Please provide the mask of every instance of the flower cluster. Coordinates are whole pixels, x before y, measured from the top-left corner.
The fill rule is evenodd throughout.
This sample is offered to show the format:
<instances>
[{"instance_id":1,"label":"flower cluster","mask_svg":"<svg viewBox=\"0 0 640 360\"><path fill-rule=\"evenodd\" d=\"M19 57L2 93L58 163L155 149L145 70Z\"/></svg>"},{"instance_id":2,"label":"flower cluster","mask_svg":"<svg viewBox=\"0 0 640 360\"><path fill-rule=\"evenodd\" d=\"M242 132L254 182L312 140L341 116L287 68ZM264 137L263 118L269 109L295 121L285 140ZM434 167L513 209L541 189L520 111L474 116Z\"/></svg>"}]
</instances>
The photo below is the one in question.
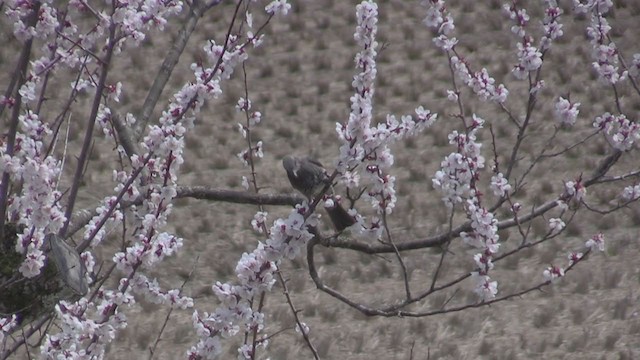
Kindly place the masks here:
<instances>
[{"instance_id":1,"label":"flower cluster","mask_svg":"<svg viewBox=\"0 0 640 360\"><path fill-rule=\"evenodd\" d=\"M640 198L640 184L635 184L637 185L629 186L625 187L621 196L624 200L629 201L633 201Z\"/></svg>"},{"instance_id":2,"label":"flower cluster","mask_svg":"<svg viewBox=\"0 0 640 360\"><path fill-rule=\"evenodd\" d=\"M434 43L446 52L450 62L450 65L460 79L477 94L480 99L484 101L490 100L499 103L505 103L509 92L503 84L495 85L495 79L490 76L486 68L482 68L479 72L472 72L468 63L465 59L457 55L454 51L458 41L455 37L449 37L455 28L453 19L447 10L444 0L432 0L430 1L424 1L423 5L428 6L427 11L427 15L423 22L427 26L436 30L437 34L434 38ZM449 100L457 99L457 93L453 91L449 91Z\"/></svg>"},{"instance_id":3,"label":"flower cluster","mask_svg":"<svg viewBox=\"0 0 640 360\"><path fill-rule=\"evenodd\" d=\"M115 339L117 331L126 327L127 323L124 313L115 311L117 306L130 306L136 303L132 295L128 292L101 290L90 303L85 297L73 303L62 301L55 306L56 314L59 319L60 331L54 334L49 334L45 337L44 342L40 349L42 358L50 358L52 354L59 354L64 357L76 359L83 358L103 358L108 344Z\"/></svg>"},{"instance_id":4,"label":"flower cluster","mask_svg":"<svg viewBox=\"0 0 640 360\"><path fill-rule=\"evenodd\" d=\"M593 123L593 127L597 128L604 132L605 135L610 144L616 149L623 151L627 151L631 149L634 143L640 139L640 126L637 122L631 121L623 114L619 115L613 115L606 111L603 115L596 117Z\"/></svg>"},{"instance_id":5,"label":"flower cluster","mask_svg":"<svg viewBox=\"0 0 640 360\"><path fill-rule=\"evenodd\" d=\"M161 289L156 279L150 280L144 274L136 273L131 280L123 280L123 282L128 281L133 291L141 294L150 302L158 304L171 304L169 305L182 309L192 308L194 304L192 298L181 295L179 289L172 289L168 291L165 291Z\"/></svg>"},{"instance_id":6,"label":"flower cluster","mask_svg":"<svg viewBox=\"0 0 640 360\"><path fill-rule=\"evenodd\" d=\"M377 4L365 1L356 7L356 16L358 24L354 36L358 45L363 49L355 56L356 68L361 71L354 77L352 85L356 91L351 98L351 110L347 124L336 123L336 130L341 141L340 156L337 165L338 170L342 173L359 165L365 153L361 142L372 137L371 130L372 113L373 109L372 102L374 91L374 81L377 73L375 57L377 53L376 48L378 44L375 40L377 29Z\"/></svg>"},{"instance_id":7,"label":"flower cluster","mask_svg":"<svg viewBox=\"0 0 640 360\"><path fill-rule=\"evenodd\" d=\"M542 37L540 41L540 47L542 51L546 50L551 46L551 42L561 37L564 33L562 29L563 25L558 21L560 16L563 14L563 10L559 7L556 0L545 0L546 4L545 12L545 16L542 22L543 24L544 35Z\"/></svg>"},{"instance_id":8,"label":"flower cluster","mask_svg":"<svg viewBox=\"0 0 640 360\"><path fill-rule=\"evenodd\" d=\"M582 259L583 255L583 253L577 252L573 252L569 253L568 256L567 256L569 260L569 266L571 266L573 265Z\"/></svg>"},{"instance_id":9,"label":"flower cluster","mask_svg":"<svg viewBox=\"0 0 640 360\"><path fill-rule=\"evenodd\" d=\"M506 14L515 23L511 28L511 32L517 36L519 41L516 45L518 62L514 67L512 72L517 79L527 79L530 73L538 70L542 67L544 53L549 49L553 41L557 39L563 35L562 25L559 21L560 16L563 12L558 5L556 0L545 0L545 16L542 22L543 34L537 47L534 43L534 38L526 33L526 28L529 23L530 18L525 9L519 8L516 1L502 6ZM535 83L531 84L531 93L535 93L544 86L544 81L538 81Z\"/></svg>"},{"instance_id":10,"label":"flower cluster","mask_svg":"<svg viewBox=\"0 0 640 360\"><path fill-rule=\"evenodd\" d=\"M477 183L480 177L480 172L485 166L485 160L480 152L482 144L478 143L476 137L477 133L483 126L484 120L473 114L473 122L465 135L454 131L449 135L450 144L457 146L457 151L448 155L441 163L441 169L437 171L432 180L435 188L444 194L442 199L446 206L452 209L456 205L463 205L471 226L472 232L461 232L460 235L465 243L481 251L473 256L478 270L472 272L472 281L474 285L474 290L479 296L482 301L493 299L497 293L497 282L491 280L488 274L494 267L492 257L498 252L500 248L497 221L494 214L481 205L481 194L477 187ZM490 186L496 196L504 196L510 191L511 187L501 173L493 176Z\"/></svg>"},{"instance_id":11,"label":"flower cluster","mask_svg":"<svg viewBox=\"0 0 640 360\"><path fill-rule=\"evenodd\" d=\"M145 32L147 32L153 27L163 30L167 21L165 17L179 14L182 10L182 1L135 1L127 6L117 6L110 20L118 26L123 35L132 39L135 46L139 45L146 37Z\"/></svg>"},{"instance_id":12,"label":"flower cluster","mask_svg":"<svg viewBox=\"0 0 640 360\"><path fill-rule=\"evenodd\" d=\"M546 282L551 283L564 276L566 272L572 268L576 264L584 259L585 254L578 252L570 252L567 256L569 263L566 268L554 265L547 267L543 272L543 277ZM593 250L597 250L604 251L604 236L600 233L595 235L584 244L588 249L587 253Z\"/></svg>"},{"instance_id":13,"label":"flower cluster","mask_svg":"<svg viewBox=\"0 0 640 360\"><path fill-rule=\"evenodd\" d=\"M0 173L8 173L10 181L22 184L20 193L10 195L7 210L10 218L18 219L19 224L25 225L24 229L18 236L16 251L26 257L19 269L22 275L30 278L39 275L45 261L45 256L42 249L46 234L58 232L62 227L66 219L59 201L62 195L57 189L57 185L61 170L61 162L50 156L47 156L43 147L46 139L53 132L39 115L28 109L24 114L19 116L19 131L16 136L12 155L9 155L6 141L0 147Z\"/></svg>"},{"instance_id":14,"label":"flower cluster","mask_svg":"<svg viewBox=\"0 0 640 360\"><path fill-rule=\"evenodd\" d=\"M532 45L532 40L526 36L521 40L523 41L516 44L517 48L517 56L519 61L517 65L515 65L512 71L515 77L522 80L526 78L530 72L538 70L542 65L542 54L536 47Z\"/></svg>"},{"instance_id":15,"label":"flower cluster","mask_svg":"<svg viewBox=\"0 0 640 360\"><path fill-rule=\"evenodd\" d=\"M391 213L396 202L395 189L395 177L387 174L393 164L393 157L388 146L392 141L396 141L415 134L432 125L437 120L437 114L432 113L421 106L415 110L416 117L409 115L402 116L400 122L394 115L388 115L386 123L380 123L375 127L368 128L367 135L362 143L364 153L362 177L370 185L369 189L365 194L365 199L369 200L373 207L379 213ZM353 178L347 179L346 186L353 182Z\"/></svg>"},{"instance_id":16,"label":"flower cluster","mask_svg":"<svg viewBox=\"0 0 640 360\"><path fill-rule=\"evenodd\" d=\"M221 94L220 81L230 78L236 66L246 59L245 43L258 44L261 37L252 36L245 42L233 35L223 47L210 40L205 48L209 65L192 64L196 79L175 94L156 125L150 125L140 146L144 154L131 156L131 170L115 172L114 178L118 184L115 189L119 196L108 196L97 209L97 215L86 225L83 246L97 246L104 237L109 224L121 222L124 214L119 210L121 201L142 200L142 205L128 209L139 222L135 225L133 242L125 250L114 255L113 260L124 274L116 291L99 290L97 300L64 305L57 310L62 323L71 324L60 334L46 336L42 356L51 357L71 353L81 356L102 356L104 346L114 338L115 330L126 325L126 317L116 310L120 305L134 303L131 290L142 294L155 302L171 304L181 308L191 307L194 303L190 298L181 296L178 290L161 290L156 281L147 277L141 272L152 267L165 257L174 254L182 245L182 239L161 230L166 224L176 192L177 175L183 160L184 136L193 126L196 115L207 100L216 98ZM99 7L89 8L84 2L72 1L63 23L56 22L60 15L46 3L41 5L37 25L31 29L22 22L33 9L24 2L14 1L7 3L7 14L16 21L16 36L24 38L58 36L44 48L42 57L34 61L26 82L19 90L24 103L37 101L44 75L57 69L60 64L76 68L86 68L72 85L72 98L83 89L105 92L106 98L117 102L122 91L122 84L98 86L98 77L104 64L93 60L83 49L98 49L93 56L120 52L126 43L137 46L151 28L163 29L168 17L182 11L182 1L135 1L119 3L112 12L101 12ZM10 211L28 225L19 237L18 245L26 259L21 271L28 276L36 276L45 260L41 250L44 234L58 231L65 219L58 207L60 193L55 188L60 164L49 157L40 156L42 141L27 134L33 133L40 137L50 134L45 124L39 125L38 115L28 112L20 118L26 129L17 135L18 145L13 156L2 155L2 169L27 185L20 196L11 199ZM111 110L100 102L96 120L106 135L113 136ZM75 23L75 16L90 10L98 21L84 33ZM285 14L291 6L284 1L277 1L270 5L271 14ZM28 202L32 183L42 194L37 194L38 204ZM89 271L95 264L90 252L81 255ZM251 123L256 125L260 120L260 113L253 113ZM126 120L129 125L136 121L132 115L127 114ZM22 152L32 163L26 167L22 159ZM261 156L262 150L260 142L255 154ZM2 103L13 104L14 100L5 98ZM82 311L69 311L80 305Z\"/></svg>"},{"instance_id":17,"label":"flower cluster","mask_svg":"<svg viewBox=\"0 0 640 360\"><path fill-rule=\"evenodd\" d=\"M591 15L591 21L586 31L592 46L593 67L596 71L601 81L607 84L616 84L617 82L625 80L628 74L626 70L622 71L619 66L618 51L615 43L611 41L609 34L611 27L604 16L614 4L609 0L593 0L585 3L574 1L574 6L578 12L587 13Z\"/></svg>"},{"instance_id":18,"label":"flower cluster","mask_svg":"<svg viewBox=\"0 0 640 360\"><path fill-rule=\"evenodd\" d=\"M283 16L287 15L290 9L291 9L291 5L287 3L287 0L273 0L272 2L268 4L265 8L266 13L267 13L271 15L279 15Z\"/></svg>"},{"instance_id":19,"label":"flower cluster","mask_svg":"<svg viewBox=\"0 0 640 360\"><path fill-rule=\"evenodd\" d=\"M351 111L347 123L336 123L336 131L341 142L340 156L336 164L338 172L343 175L339 179L349 188L357 187L363 182L367 184L367 191L364 195L365 200L369 201L378 214L390 214L396 205L395 184L395 177L388 173L395 160L388 146L392 142L415 134L430 126L435 122L437 115L425 109L421 106L415 109L415 117L410 115L402 116L399 121L394 115L388 115L385 122L372 126L373 110L372 102L374 91L374 80L377 73L376 64L377 49L378 44L376 40L378 7L373 1L364 1L356 7L357 26L354 37L361 50L355 57L356 68L359 72L355 75L352 83L355 93L351 98ZM377 228L378 218L372 218L369 224L364 224L363 219L356 214L351 214L360 221L362 234L373 234L366 229ZM379 234L378 230L372 233Z\"/></svg>"},{"instance_id":20,"label":"flower cluster","mask_svg":"<svg viewBox=\"0 0 640 360\"><path fill-rule=\"evenodd\" d=\"M305 248L307 243L313 236L307 229L308 226L316 226L318 222L318 215L309 215L309 209L306 203L292 210L287 219L277 219L269 230L269 237L265 243L261 242L253 252L243 254L235 269L238 285L217 282L212 288L221 305L212 313L204 313L194 312L192 320L200 341L188 351L189 358L213 358L222 352L220 338L227 338L242 332L253 332L260 333L264 326L264 316L259 310L252 307L253 298L271 290L275 282L276 264L286 258L294 258L299 256ZM249 356L251 348L243 346L238 351L243 356Z\"/></svg>"},{"instance_id":21,"label":"flower cluster","mask_svg":"<svg viewBox=\"0 0 640 360\"><path fill-rule=\"evenodd\" d=\"M443 193L443 202L450 208L457 204L465 203L466 199L476 197L475 190L475 183L478 178L478 171L484 167L485 163L485 159L480 152L482 144L476 141L476 133L482 126L485 121L473 114L473 124L467 134L462 134L455 130L449 135L449 143L456 146L458 151L450 154L441 162L441 169L436 172L435 176L432 180L435 187Z\"/></svg>"},{"instance_id":22,"label":"flower cluster","mask_svg":"<svg viewBox=\"0 0 640 360\"><path fill-rule=\"evenodd\" d=\"M434 29L437 31L437 35L433 40L436 45L437 46L445 51L450 51L457 45L458 41L455 37L449 37L455 29L453 18L446 10L446 6L444 0L438 0L436 1L424 1L422 5L430 5L427 10L427 14L423 21L426 26Z\"/></svg>"}]
</instances>

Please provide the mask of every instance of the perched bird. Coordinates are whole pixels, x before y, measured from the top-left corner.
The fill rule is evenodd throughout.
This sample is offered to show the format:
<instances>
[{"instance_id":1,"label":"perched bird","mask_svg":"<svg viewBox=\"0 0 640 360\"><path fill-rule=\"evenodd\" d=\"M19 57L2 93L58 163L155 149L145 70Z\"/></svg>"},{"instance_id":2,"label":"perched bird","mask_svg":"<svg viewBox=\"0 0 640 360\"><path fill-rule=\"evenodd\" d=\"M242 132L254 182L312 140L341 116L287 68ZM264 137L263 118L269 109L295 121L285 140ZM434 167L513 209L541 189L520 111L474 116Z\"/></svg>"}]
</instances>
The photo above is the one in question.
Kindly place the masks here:
<instances>
[{"instance_id":1,"label":"perched bird","mask_svg":"<svg viewBox=\"0 0 640 360\"><path fill-rule=\"evenodd\" d=\"M287 173L288 178L293 188L297 190L307 197L310 201L320 194L326 185L330 183L330 177L325 169L320 162L309 157L297 157L288 155L283 158L283 166ZM355 223L354 218L334 199L334 207L325 207L332 222L337 231L341 231ZM327 193L332 195L332 188Z\"/></svg>"}]
</instances>

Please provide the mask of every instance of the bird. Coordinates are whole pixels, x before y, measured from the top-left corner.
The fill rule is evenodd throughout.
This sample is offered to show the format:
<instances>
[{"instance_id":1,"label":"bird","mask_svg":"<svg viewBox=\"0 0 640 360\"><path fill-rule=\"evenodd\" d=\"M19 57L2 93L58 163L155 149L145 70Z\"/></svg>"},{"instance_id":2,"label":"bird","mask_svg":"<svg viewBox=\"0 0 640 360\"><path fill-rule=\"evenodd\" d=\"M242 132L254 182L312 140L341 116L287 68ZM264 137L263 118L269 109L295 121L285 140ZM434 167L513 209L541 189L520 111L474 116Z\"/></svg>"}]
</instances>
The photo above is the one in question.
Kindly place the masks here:
<instances>
[{"instance_id":1,"label":"bird","mask_svg":"<svg viewBox=\"0 0 640 360\"><path fill-rule=\"evenodd\" d=\"M299 157L288 155L283 158L282 163L292 187L304 195L310 202L318 196L327 185L331 186L331 180L329 175L326 170L320 162L310 157ZM345 208L340 205L338 201L334 198L334 207L325 207L330 219L337 231L342 231L356 222L354 218L350 215ZM327 194L333 195L333 191L331 187Z\"/></svg>"}]
</instances>

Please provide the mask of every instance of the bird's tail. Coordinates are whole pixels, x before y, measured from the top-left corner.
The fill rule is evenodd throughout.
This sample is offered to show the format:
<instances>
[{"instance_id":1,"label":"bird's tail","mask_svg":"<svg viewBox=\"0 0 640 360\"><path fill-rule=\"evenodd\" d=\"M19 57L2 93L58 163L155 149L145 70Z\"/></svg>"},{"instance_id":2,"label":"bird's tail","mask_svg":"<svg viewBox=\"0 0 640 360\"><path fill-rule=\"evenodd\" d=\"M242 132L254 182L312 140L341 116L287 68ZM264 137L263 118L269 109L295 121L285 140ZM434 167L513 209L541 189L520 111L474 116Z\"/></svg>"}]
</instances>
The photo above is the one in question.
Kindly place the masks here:
<instances>
[{"instance_id":1,"label":"bird's tail","mask_svg":"<svg viewBox=\"0 0 640 360\"><path fill-rule=\"evenodd\" d=\"M341 231L350 226L356 223L355 219L349 214L345 208L341 206L338 202L334 200L334 207L325 207L330 219L337 231Z\"/></svg>"}]
</instances>

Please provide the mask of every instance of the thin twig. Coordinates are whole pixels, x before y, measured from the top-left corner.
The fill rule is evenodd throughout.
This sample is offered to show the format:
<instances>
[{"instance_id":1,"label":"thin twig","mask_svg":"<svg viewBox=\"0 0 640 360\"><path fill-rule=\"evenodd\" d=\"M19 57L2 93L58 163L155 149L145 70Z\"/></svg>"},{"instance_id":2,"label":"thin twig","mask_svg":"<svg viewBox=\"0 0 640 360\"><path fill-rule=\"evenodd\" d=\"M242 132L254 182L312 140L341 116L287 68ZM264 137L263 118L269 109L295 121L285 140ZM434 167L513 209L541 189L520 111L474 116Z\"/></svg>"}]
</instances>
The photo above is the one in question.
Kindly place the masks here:
<instances>
[{"instance_id":1,"label":"thin twig","mask_svg":"<svg viewBox=\"0 0 640 360\"><path fill-rule=\"evenodd\" d=\"M307 346L313 354L314 359L318 360L319 358L317 351L311 342L311 341L305 328L298 315L298 311L294 305L290 296L289 291L287 287L286 282L282 275L281 271L277 265L276 265L278 278L283 287L283 294L284 294L290 309L294 317L296 323L300 331Z\"/></svg>"},{"instance_id":2,"label":"thin twig","mask_svg":"<svg viewBox=\"0 0 640 360\"><path fill-rule=\"evenodd\" d=\"M153 345L149 348L150 353L148 359L152 360L155 354L157 346L161 340L161 336L165 329L170 317L172 313L175 308L173 304L172 305L167 313L167 314L159 332ZM187 283L192 277L195 272L199 260L199 256L197 256L193 263L192 269L191 270L183 282L179 289L178 295L181 295L184 287Z\"/></svg>"}]
</instances>

